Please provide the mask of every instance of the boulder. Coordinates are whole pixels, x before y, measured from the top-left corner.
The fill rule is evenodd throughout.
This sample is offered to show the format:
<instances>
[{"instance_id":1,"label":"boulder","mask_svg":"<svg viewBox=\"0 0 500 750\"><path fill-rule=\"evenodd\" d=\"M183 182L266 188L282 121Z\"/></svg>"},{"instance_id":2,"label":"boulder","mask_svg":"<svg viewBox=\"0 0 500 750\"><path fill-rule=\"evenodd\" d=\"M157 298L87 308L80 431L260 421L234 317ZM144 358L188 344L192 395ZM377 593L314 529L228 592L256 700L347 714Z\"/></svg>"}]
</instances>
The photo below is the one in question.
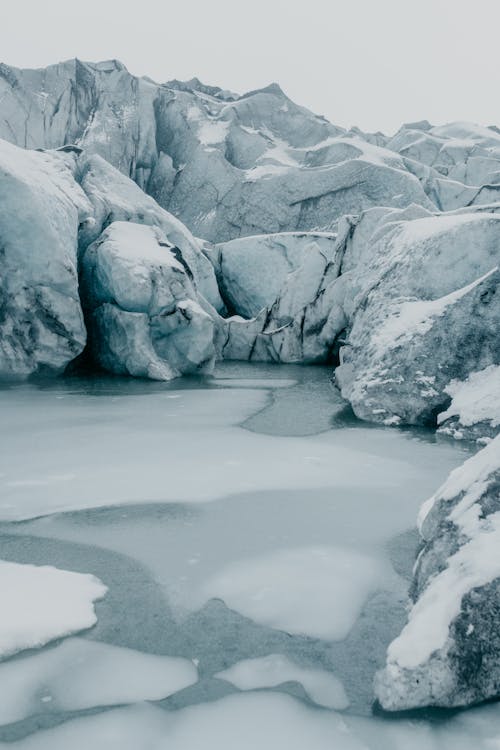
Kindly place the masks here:
<instances>
[{"instance_id":1,"label":"boulder","mask_svg":"<svg viewBox=\"0 0 500 750\"><path fill-rule=\"evenodd\" d=\"M92 212L84 194L73 179L71 168L72 155L30 152L0 140L0 378L24 378L32 375L59 374L83 349L87 338L78 291L77 256L78 225Z\"/></svg>"},{"instance_id":2,"label":"boulder","mask_svg":"<svg viewBox=\"0 0 500 750\"><path fill-rule=\"evenodd\" d=\"M84 306L88 323L91 353L99 366L111 372L161 380L168 380L183 374L210 372L215 360L214 335L214 320L201 306L199 298L184 265L175 256L179 253L158 227L127 222L114 221L85 251L82 258L82 290Z\"/></svg>"},{"instance_id":3,"label":"boulder","mask_svg":"<svg viewBox=\"0 0 500 750\"><path fill-rule=\"evenodd\" d=\"M412 602L407 624L400 635L389 645L386 666L375 677L375 695L384 709L394 711L430 706L457 707L468 705L500 696L500 632L498 626L500 614L500 435L492 442L454 471L434 496L422 507L419 522L423 545L416 564L411 592Z\"/></svg>"}]
</instances>

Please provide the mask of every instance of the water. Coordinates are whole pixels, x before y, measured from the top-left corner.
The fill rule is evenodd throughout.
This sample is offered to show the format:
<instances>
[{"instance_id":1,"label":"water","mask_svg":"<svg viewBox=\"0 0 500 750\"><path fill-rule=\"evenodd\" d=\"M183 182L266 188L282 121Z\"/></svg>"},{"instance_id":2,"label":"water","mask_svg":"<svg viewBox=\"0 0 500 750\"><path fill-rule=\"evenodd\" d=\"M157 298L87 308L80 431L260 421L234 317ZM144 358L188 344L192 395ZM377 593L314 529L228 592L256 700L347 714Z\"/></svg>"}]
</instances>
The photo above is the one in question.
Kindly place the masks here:
<instances>
[{"instance_id":1,"label":"water","mask_svg":"<svg viewBox=\"0 0 500 750\"><path fill-rule=\"evenodd\" d=\"M409 718L390 718L373 712L371 682L388 645L404 623L407 586L418 542L414 527L418 506L466 456L463 448L425 432L373 427L358 423L334 390L325 368L224 364L213 377L163 384L114 378L75 379L0 389L0 558L23 563L50 564L68 570L96 574L110 589L97 607L98 624L75 639L20 654L0 664L0 746L48 750L89 748L210 748L361 748L378 749L500 747L500 713L495 704L461 713L429 712ZM191 671L195 665L198 676L175 688L179 669ZM92 655L94 641L106 649L101 660ZM21 703L12 699L16 684L23 695ZM220 673L240 675L235 684ZM162 669L173 671L162 680Z\"/></svg>"}]
</instances>

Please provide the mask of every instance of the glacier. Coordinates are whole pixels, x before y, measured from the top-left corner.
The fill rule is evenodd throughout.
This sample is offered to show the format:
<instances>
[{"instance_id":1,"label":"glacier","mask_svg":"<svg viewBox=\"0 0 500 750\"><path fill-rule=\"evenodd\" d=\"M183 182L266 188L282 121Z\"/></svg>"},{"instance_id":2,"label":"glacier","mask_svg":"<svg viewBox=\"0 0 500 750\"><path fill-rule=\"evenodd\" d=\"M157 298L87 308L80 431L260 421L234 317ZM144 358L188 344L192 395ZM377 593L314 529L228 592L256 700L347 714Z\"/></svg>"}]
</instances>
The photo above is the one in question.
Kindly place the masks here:
<instances>
[{"instance_id":1,"label":"glacier","mask_svg":"<svg viewBox=\"0 0 500 750\"><path fill-rule=\"evenodd\" d=\"M277 84L240 95L196 80L159 83L132 75L116 60L91 63L74 59L38 70L20 70L0 63L0 397L5 434L11 447L0 457L1 521L31 523L43 537L55 516L145 503L192 508L247 494L256 500L260 492L359 492L373 499L393 536L409 532L409 516L397 509L392 492L408 502L416 515L417 501L431 496L420 515L420 552L413 572L401 579L376 545L392 541L375 529L348 543L331 527L329 537L314 533L307 542L293 531L286 543L220 552L201 575L196 571L202 551L191 545L189 560L174 560L179 576L164 572L166 557L143 540L153 534L151 524L139 534L135 547L129 531L102 533L106 546L125 556L132 547L143 565L153 571L163 594L183 617L222 602L242 628L240 619L289 637L343 643L387 586L401 605L409 582L409 617L393 623L385 667L379 662L374 690L381 706L390 712L432 706L459 707L499 697L496 619L500 578L496 515L499 513L500 130L461 121L437 126L426 121L407 123L394 135L346 130L292 102ZM218 674L237 674L238 668L256 690L274 687L287 677L306 694L320 686L321 701L325 706L323 676L291 652L239 653ZM68 573L76 591L89 594L74 605L73 620L63 611L40 632L9 625L1 656L34 647L93 625L93 602L105 593L105 585L83 571ZM269 708L257 695L225 698L223 678L213 695L214 714L208 708L184 708L182 679L177 690L122 692L113 685L110 705L143 699L180 701L186 712L199 710L213 731L212 716L226 715L226 699L244 719ZM372 730L333 719L318 747L350 732L347 746L360 747ZM151 743L165 730L157 710L133 707L116 711L133 728L151 716ZM111 430L113 448L95 434L92 421L108 426L115 418L115 399L124 406L120 429ZM443 460L443 475L425 464L430 459L421 444L408 451L407 433L432 442L432 455ZM115 733L114 716L77 718L91 738L108 724ZM90 543L83 529L68 531L72 522L53 521L61 538ZM48 743L68 742L73 722L47 729ZM276 702L276 712L288 717L295 710L295 697ZM380 730L380 747L398 747L398 734ZM180 720L175 742L196 741ZM108 645L110 665L127 661ZM37 690L20 723L31 720ZM349 539L353 520L338 516ZM419 725L419 741L427 741L428 724ZM37 738L20 740L20 747L37 747ZM277 675L259 678L267 662ZM293 741L276 729L276 743ZM26 430L40 438L36 452ZM193 679L184 690L204 690ZM271 366L280 363L281 384ZM52 425L63 425L62 441Z\"/></svg>"}]
</instances>

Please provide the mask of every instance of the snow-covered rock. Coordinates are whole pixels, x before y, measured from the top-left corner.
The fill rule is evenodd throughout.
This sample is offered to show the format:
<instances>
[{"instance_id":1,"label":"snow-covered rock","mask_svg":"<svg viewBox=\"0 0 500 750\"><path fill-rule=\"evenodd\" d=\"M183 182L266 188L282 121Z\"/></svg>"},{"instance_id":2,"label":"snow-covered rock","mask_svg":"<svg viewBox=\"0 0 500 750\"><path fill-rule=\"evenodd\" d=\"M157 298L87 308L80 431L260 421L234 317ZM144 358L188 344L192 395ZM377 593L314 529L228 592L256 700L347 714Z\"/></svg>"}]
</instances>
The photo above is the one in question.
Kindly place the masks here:
<instances>
[{"instance_id":1,"label":"snow-covered rock","mask_svg":"<svg viewBox=\"0 0 500 750\"><path fill-rule=\"evenodd\" d=\"M364 419L392 424L434 424L437 414L447 408L451 399L446 389L451 380L464 380L472 371L500 363L500 349L497 332L500 321L499 271L500 253L500 216L492 211L472 211L398 220L397 212L384 212L373 220L368 216L363 218L354 232L354 239L345 255L346 291L342 304L348 321L348 339L341 351L341 364L335 372L344 397L350 401L356 414ZM362 242L357 245L356 234L360 230ZM368 224L369 232L363 232L363 224Z\"/></svg>"},{"instance_id":2,"label":"snow-covered rock","mask_svg":"<svg viewBox=\"0 0 500 750\"><path fill-rule=\"evenodd\" d=\"M93 604L106 594L107 588L94 576L62 570L49 566L24 565L0 560L0 591L1 607L0 630L0 659L25 649L40 647L52 640L92 627L97 622Z\"/></svg>"},{"instance_id":3,"label":"snow-covered rock","mask_svg":"<svg viewBox=\"0 0 500 750\"><path fill-rule=\"evenodd\" d=\"M181 256L158 227L115 220L84 253L82 260L82 292L89 329L90 346L94 358L101 367L115 373L166 380L185 374L210 370L215 360L213 319L202 307Z\"/></svg>"},{"instance_id":4,"label":"snow-covered rock","mask_svg":"<svg viewBox=\"0 0 500 750\"><path fill-rule=\"evenodd\" d=\"M171 214L163 209L131 180L99 156L88 154L84 152L78 158L75 176L89 200L93 210L92 218L80 225L79 239L80 251L97 239L103 230L114 221L126 221L158 227L168 238L170 243L175 246L188 274L195 284L198 290L212 306L221 311L223 306L212 265L202 251L202 243L194 238L187 228Z\"/></svg>"},{"instance_id":5,"label":"snow-covered rock","mask_svg":"<svg viewBox=\"0 0 500 750\"><path fill-rule=\"evenodd\" d=\"M414 202L434 208L422 184L395 149L384 148L385 137L365 135L359 130L348 133L291 101L276 84L238 96L194 81L156 84L149 79L132 76L118 60L94 63L71 60L39 70L23 70L0 65L0 96L3 104L0 136L26 148L54 148L73 145L104 158L186 224L193 233L215 243L246 235L323 228L344 213L356 213L375 204L402 207Z\"/></svg>"},{"instance_id":6,"label":"snow-covered rock","mask_svg":"<svg viewBox=\"0 0 500 750\"><path fill-rule=\"evenodd\" d=\"M419 521L423 547L416 564L412 589L413 605L409 613L408 622L399 637L389 645L386 667L377 675L375 686L377 698L385 709L398 710L426 706L462 706L500 696L500 636L498 626L500 604L500 435L492 442L454 471L439 490L422 508Z\"/></svg>"},{"instance_id":7,"label":"snow-covered rock","mask_svg":"<svg viewBox=\"0 0 500 750\"><path fill-rule=\"evenodd\" d=\"M439 427L438 432L459 439L473 439L484 442L498 434L500 427L500 365L491 365L483 370L472 372L465 381L453 381L444 389L452 400L450 406L443 412L439 414L437 419Z\"/></svg>"},{"instance_id":8,"label":"snow-covered rock","mask_svg":"<svg viewBox=\"0 0 500 750\"><path fill-rule=\"evenodd\" d=\"M77 256L77 235L79 222L92 211L83 192L73 179L71 168L72 155L29 152L0 140L0 377L27 377L34 374L60 373L84 349L86 334L78 293Z\"/></svg>"}]
</instances>

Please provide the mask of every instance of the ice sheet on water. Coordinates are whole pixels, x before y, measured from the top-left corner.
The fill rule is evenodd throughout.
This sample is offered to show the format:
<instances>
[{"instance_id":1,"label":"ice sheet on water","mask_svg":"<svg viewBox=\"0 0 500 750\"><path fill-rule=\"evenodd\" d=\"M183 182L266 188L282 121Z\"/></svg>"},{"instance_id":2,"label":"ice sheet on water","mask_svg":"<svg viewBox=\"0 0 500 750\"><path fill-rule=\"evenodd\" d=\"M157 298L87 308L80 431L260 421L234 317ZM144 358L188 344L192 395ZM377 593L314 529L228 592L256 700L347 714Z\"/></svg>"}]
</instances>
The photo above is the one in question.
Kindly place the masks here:
<instances>
[{"instance_id":1,"label":"ice sheet on water","mask_svg":"<svg viewBox=\"0 0 500 750\"><path fill-rule=\"evenodd\" d=\"M191 502L211 500L231 494L275 489L363 488L369 495L373 486L393 488L404 479L405 486L421 475L413 454L426 452L426 448L414 447L394 431L376 432L368 428L330 430L320 435L288 437L252 433L238 425L267 406L271 389L189 387L165 388L138 386L99 390L99 383L80 386L67 381L42 390L32 386L0 391L0 406L3 430L0 443L0 519L17 520L69 509L139 502ZM319 393L327 413L331 406L326 392ZM273 409L274 419L279 422L281 412ZM441 449L452 458L452 449ZM288 388L274 391L286 394ZM320 429L329 428L323 421Z\"/></svg>"},{"instance_id":2,"label":"ice sheet on water","mask_svg":"<svg viewBox=\"0 0 500 750\"><path fill-rule=\"evenodd\" d=\"M390 567L379 559L344 548L331 546L282 550L268 555L232 563L205 584L204 591L207 598L220 598L231 608L261 624L294 634L306 635L327 640L341 640L346 637L356 620L369 594L387 585L392 573Z\"/></svg>"},{"instance_id":3,"label":"ice sheet on water","mask_svg":"<svg viewBox=\"0 0 500 750\"><path fill-rule=\"evenodd\" d=\"M49 566L24 565L0 560L0 658L22 650L41 646L54 639L94 626L96 619L93 603L105 595L107 588L94 576L62 570Z\"/></svg>"},{"instance_id":4,"label":"ice sheet on water","mask_svg":"<svg viewBox=\"0 0 500 750\"><path fill-rule=\"evenodd\" d=\"M333 709L342 710L348 707L349 703L341 681L330 672L320 669L300 667L282 654L271 654L265 657L242 660L224 671L217 673L215 677L229 682L241 690L253 690L259 688L270 688L291 681L300 683L311 700L321 706Z\"/></svg>"},{"instance_id":5,"label":"ice sheet on water","mask_svg":"<svg viewBox=\"0 0 500 750\"><path fill-rule=\"evenodd\" d=\"M195 683L197 679L197 669L190 660L143 653L125 648L78 638L71 638L54 648L34 655L0 664L0 683L1 687L0 720L1 725L19 721L47 709L51 711L76 711L98 706L118 705L147 700L160 700Z\"/></svg>"},{"instance_id":6,"label":"ice sheet on water","mask_svg":"<svg viewBox=\"0 0 500 750\"><path fill-rule=\"evenodd\" d=\"M423 720L393 720L389 722L378 718L362 719L307 707L291 697L270 693L233 695L218 701L190 707L174 713L145 705L119 709L69 721L54 729L39 732L15 743L1 743L0 748L7 750L131 750L198 750L202 748L213 750L305 750L432 750L496 750L500 740L500 712L497 705L482 707L433 725Z\"/></svg>"}]
</instances>

